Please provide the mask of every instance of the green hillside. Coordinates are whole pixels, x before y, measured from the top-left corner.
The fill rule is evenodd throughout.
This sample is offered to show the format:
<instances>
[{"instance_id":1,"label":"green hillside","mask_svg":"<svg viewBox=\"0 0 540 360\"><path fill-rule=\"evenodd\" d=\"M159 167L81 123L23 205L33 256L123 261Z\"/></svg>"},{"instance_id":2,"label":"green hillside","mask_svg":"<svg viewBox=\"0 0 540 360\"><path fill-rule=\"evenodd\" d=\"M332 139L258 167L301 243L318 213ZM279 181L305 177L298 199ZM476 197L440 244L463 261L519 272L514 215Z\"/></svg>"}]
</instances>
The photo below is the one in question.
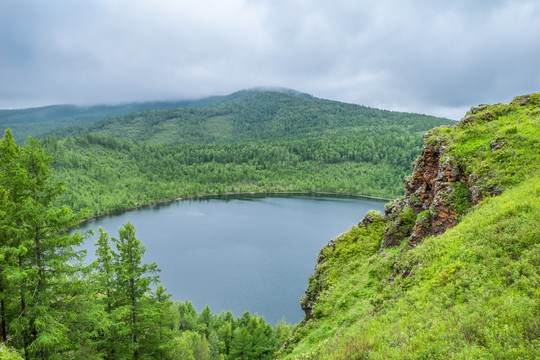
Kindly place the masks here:
<instances>
[{"instance_id":1,"label":"green hillside","mask_svg":"<svg viewBox=\"0 0 540 360\"><path fill-rule=\"evenodd\" d=\"M307 312L306 319L296 327L293 336L277 358L284 359L540 359L540 94L516 98L510 105L483 105L473 109L457 126L434 129L425 137L423 154L416 163L413 175L407 182L407 195L388 205L385 216L372 212L358 225L331 242L322 250L302 304ZM425 182L417 189L414 184L420 177L427 178L435 172L432 183ZM459 223L440 236L438 224ZM433 153L441 155L434 168L429 166ZM419 204L427 193L433 195L430 204Z\"/></svg>"},{"instance_id":2,"label":"green hillside","mask_svg":"<svg viewBox=\"0 0 540 360\"><path fill-rule=\"evenodd\" d=\"M65 105L55 105L23 109L0 109L0 131L2 135L8 127L14 134L14 138L17 143L22 143L30 135L35 137L55 130L73 126L83 127L106 118L119 116L135 112L154 110L161 110L181 108L212 107L225 105L254 95L265 90L259 89L241 91L225 96L214 96L195 100L136 102L113 105L95 105L87 106ZM276 91L303 98L310 98L309 95L288 89L276 89Z\"/></svg>"},{"instance_id":3,"label":"green hillside","mask_svg":"<svg viewBox=\"0 0 540 360\"><path fill-rule=\"evenodd\" d=\"M106 119L88 126L63 129L53 133L57 136L92 134L120 139L153 143L205 143L294 139L325 135L338 136L354 133L411 133L423 131L438 125L454 123L449 120L424 115L387 111L293 94L274 91L245 90L220 99L214 99L212 103L203 107L137 112L118 117Z\"/></svg>"},{"instance_id":4,"label":"green hillside","mask_svg":"<svg viewBox=\"0 0 540 360\"><path fill-rule=\"evenodd\" d=\"M143 110L164 109L176 108L190 106L195 106L196 102L192 101L178 101L174 102L155 102L133 103L118 105L100 105L86 106L64 105L56 105L34 108L10 110L0 110L0 129L3 133L5 129L10 128L14 134L14 138L18 143L22 143L27 137L31 135L35 137L56 129L74 126L82 126L90 124L106 118Z\"/></svg>"},{"instance_id":5,"label":"green hillside","mask_svg":"<svg viewBox=\"0 0 540 360\"><path fill-rule=\"evenodd\" d=\"M68 183L67 192L58 200L78 210L86 207L95 215L183 197L232 193L320 192L393 198L403 193L402 179L411 169L411 163L419 153L423 133L436 125L456 123L450 120L422 115L386 111L314 98L305 94L289 91L268 91L262 89L241 91L225 97L210 98L200 103L206 107L139 112L103 120L87 126L58 130L41 141L53 158L54 178Z\"/></svg>"}]
</instances>

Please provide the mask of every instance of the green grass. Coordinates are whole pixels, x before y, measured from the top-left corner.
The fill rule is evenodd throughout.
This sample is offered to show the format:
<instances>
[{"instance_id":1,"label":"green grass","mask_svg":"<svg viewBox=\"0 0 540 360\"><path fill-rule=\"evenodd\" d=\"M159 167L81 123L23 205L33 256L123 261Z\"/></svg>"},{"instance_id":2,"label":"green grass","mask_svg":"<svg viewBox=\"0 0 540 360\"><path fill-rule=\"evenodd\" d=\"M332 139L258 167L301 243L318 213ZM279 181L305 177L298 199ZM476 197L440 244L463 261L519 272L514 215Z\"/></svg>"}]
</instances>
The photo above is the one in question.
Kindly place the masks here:
<instances>
[{"instance_id":1,"label":"green grass","mask_svg":"<svg viewBox=\"0 0 540 360\"><path fill-rule=\"evenodd\" d=\"M436 128L431 133L431 138L445 136L449 154L476 182L476 186L483 192L487 193L491 192L500 193L510 186L521 183L537 168L540 161L540 107L537 103L524 106L513 103L507 105L498 104L489 106L482 112L477 114L477 121L457 128ZM500 116L490 120L486 114L499 114Z\"/></svg>"},{"instance_id":2,"label":"green grass","mask_svg":"<svg viewBox=\"0 0 540 360\"><path fill-rule=\"evenodd\" d=\"M464 126L435 129L427 140L444 137L448 155L469 174L486 199L472 207L459 184L454 194L460 202L461 222L440 236L426 238L410 251L405 240L398 247L378 249L385 228L390 222L382 217L367 228L362 225L352 228L337 241L334 250L325 250L325 261L317 266L315 275L310 278L310 289L316 292L312 319L297 325L288 347L278 354L278 359L540 359L540 142L538 103L520 107L514 104L490 106L477 117L477 121ZM492 142L506 141L505 145L492 151Z\"/></svg>"},{"instance_id":3,"label":"green grass","mask_svg":"<svg viewBox=\"0 0 540 360\"><path fill-rule=\"evenodd\" d=\"M327 359L362 358L363 354L371 359L472 359L476 358L533 359L540 355L540 277L538 270L540 263L540 173L528 181L480 204L458 225L441 236L428 238L413 250L406 253L394 264L394 257L400 254L400 248L373 252L373 238L361 236L368 230L353 227L343 238L347 240L339 242L333 255L322 270L325 285L314 309L314 318L298 328L290 348L295 349L289 354L282 354L284 359ZM410 268L409 277L401 277L401 269ZM374 239L382 239L382 232L375 230ZM348 353L354 353L356 357L348 357Z\"/></svg>"}]
</instances>

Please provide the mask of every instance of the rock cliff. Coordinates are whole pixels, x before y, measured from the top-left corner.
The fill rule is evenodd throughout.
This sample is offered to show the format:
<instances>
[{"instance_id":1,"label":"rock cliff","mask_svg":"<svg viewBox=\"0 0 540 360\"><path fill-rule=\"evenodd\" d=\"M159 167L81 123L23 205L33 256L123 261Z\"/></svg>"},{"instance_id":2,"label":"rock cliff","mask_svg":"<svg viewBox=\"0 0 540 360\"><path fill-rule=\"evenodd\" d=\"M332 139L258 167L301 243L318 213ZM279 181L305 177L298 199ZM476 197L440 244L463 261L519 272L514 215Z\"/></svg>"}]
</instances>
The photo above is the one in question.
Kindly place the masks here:
<instances>
[{"instance_id":1,"label":"rock cliff","mask_svg":"<svg viewBox=\"0 0 540 360\"><path fill-rule=\"evenodd\" d=\"M448 136L444 130L450 128L448 125L433 129L425 134L421 154L414 164L411 176L405 179L406 195L386 205L384 216L373 212L368 213L358 226L369 227L376 218L381 219L387 224L381 242L381 249L399 246L406 240L409 248L415 247L424 238L431 235L438 235L455 226L471 207L486 197L500 194L504 190L496 185L486 185L486 176L479 183L478 178L466 171L463 161L455 158L448 149ZM540 94L517 96L509 105L481 105L471 108L467 115L456 124L457 130L464 130L476 124L484 124L495 120L518 107L523 107L533 104L531 96L534 96L534 104L538 105ZM319 294L325 289L324 266L327 254L335 249L342 237L339 237L330 241L320 252L314 274L310 279L310 283L301 301L301 305L306 315L306 320L310 319ZM496 139L489 142L489 152L495 153L510 147L509 143L497 134ZM399 274L403 277L409 276L409 269L394 269L393 278Z\"/></svg>"},{"instance_id":2,"label":"rock cliff","mask_svg":"<svg viewBox=\"0 0 540 360\"><path fill-rule=\"evenodd\" d=\"M469 181L463 170L454 164L452 160L445 152L445 137L443 136L433 138L429 132L425 137L425 143L420 156L414 165L412 176L405 179L406 193L405 197L397 200L391 205L386 207L386 217L397 222L389 227L385 234L382 246L394 246L400 243L404 235L408 237L408 242L411 247L417 244L423 237L442 233L456 224L458 213L455 204L455 197L459 191L463 192L466 199L470 199ZM414 224L404 229L403 213L407 211L412 212L411 217L415 219Z\"/></svg>"}]
</instances>

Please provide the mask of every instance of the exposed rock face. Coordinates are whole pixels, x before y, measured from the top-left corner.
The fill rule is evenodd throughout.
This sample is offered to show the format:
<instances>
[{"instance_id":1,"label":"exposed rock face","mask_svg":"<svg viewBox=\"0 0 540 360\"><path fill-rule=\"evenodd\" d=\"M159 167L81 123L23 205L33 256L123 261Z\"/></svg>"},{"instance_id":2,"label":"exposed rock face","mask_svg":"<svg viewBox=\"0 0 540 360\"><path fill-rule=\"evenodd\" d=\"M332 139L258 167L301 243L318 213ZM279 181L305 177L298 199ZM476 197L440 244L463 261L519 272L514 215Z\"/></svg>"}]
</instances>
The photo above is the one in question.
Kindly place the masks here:
<instances>
[{"instance_id":1,"label":"exposed rock face","mask_svg":"<svg viewBox=\"0 0 540 360\"><path fill-rule=\"evenodd\" d=\"M411 235L409 238L409 245L413 246L422 238L428 235L436 235L442 233L456 224L456 213L450 203L451 194L456 190L452 185L467 179L462 171L453 165L450 158L444 155L444 138L438 138L438 144L424 146L420 159L414 166L412 177L410 181L406 182L406 197L409 199L415 197L419 200L417 204L410 204L416 214L423 212L427 210L430 212L421 218L417 218Z\"/></svg>"},{"instance_id":2,"label":"exposed rock face","mask_svg":"<svg viewBox=\"0 0 540 360\"><path fill-rule=\"evenodd\" d=\"M512 101L512 103L519 103L520 106L524 106L528 105L531 101L531 95L533 94L528 94L526 95L516 96Z\"/></svg>"},{"instance_id":3,"label":"exposed rock face","mask_svg":"<svg viewBox=\"0 0 540 360\"><path fill-rule=\"evenodd\" d=\"M425 142L421 155L414 165L412 177L405 179L406 191L405 197L394 202L386 208L386 218L393 222L386 231L382 246L385 247L398 245L404 237L408 237L409 246L414 246L421 239L429 235L439 235L456 224L457 215L452 202L452 198L457 186L467 189L469 188L469 180L461 169L454 165L449 157L445 155L445 139L444 135L429 143ZM413 225L407 224L406 210L411 208L416 218ZM427 133L426 138L431 134Z\"/></svg>"}]
</instances>

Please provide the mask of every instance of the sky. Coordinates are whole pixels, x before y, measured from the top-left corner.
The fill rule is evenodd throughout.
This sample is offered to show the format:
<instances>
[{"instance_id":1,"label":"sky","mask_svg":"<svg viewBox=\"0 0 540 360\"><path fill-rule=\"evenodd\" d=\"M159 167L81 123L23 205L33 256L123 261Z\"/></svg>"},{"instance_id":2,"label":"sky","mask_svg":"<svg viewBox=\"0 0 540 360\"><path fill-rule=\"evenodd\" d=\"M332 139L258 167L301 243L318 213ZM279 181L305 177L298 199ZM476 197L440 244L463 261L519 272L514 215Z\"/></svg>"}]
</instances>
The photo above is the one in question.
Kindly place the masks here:
<instances>
[{"instance_id":1,"label":"sky","mask_svg":"<svg viewBox=\"0 0 540 360\"><path fill-rule=\"evenodd\" d=\"M255 87L280 87L291 88L317 97L393 110L414 112L460 119L470 107L483 103L509 102L514 96L540 91L540 0L331 0L13 0L0 0L0 109L23 108L55 104L112 104L135 101L194 99L214 95L225 95L243 89Z\"/></svg>"}]
</instances>

